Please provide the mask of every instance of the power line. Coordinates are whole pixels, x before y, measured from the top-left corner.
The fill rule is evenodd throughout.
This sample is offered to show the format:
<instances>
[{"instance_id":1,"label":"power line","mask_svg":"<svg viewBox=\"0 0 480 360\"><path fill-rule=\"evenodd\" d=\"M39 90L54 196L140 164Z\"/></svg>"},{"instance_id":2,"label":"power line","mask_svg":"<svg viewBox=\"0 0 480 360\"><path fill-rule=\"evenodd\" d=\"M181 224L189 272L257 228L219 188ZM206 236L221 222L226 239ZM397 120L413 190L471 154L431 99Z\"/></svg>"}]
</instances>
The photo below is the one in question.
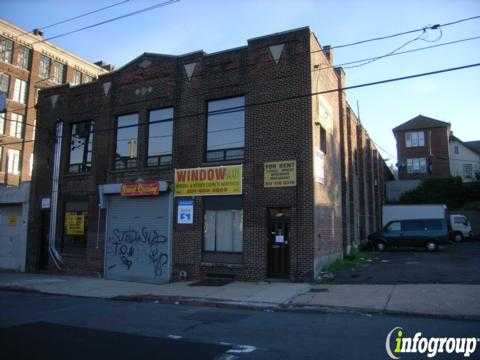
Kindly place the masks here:
<instances>
[{"instance_id":1,"label":"power line","mask_svg":"<svg viewBox=\"0 0 480 360\"><path fill-rule=\"evenodd\" d=\"M154 5L122 15L112 18L96 23L77 29L67 32L52 36L32 43L32 45L39 43L44 42L62 37L76 33L85 30L103 25L109 23L125 18L133 16L142 13L173 4L181 0L170 0Z\"/></svg>"}]
</instances>

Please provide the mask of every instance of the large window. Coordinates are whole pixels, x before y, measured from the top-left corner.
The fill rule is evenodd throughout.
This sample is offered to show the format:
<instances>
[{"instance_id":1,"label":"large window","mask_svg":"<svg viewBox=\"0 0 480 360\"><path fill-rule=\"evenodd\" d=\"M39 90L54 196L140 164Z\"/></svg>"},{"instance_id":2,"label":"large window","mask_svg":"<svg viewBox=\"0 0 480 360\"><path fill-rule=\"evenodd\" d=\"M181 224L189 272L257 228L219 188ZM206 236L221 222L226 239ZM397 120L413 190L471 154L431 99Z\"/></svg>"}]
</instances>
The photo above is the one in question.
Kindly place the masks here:
<instances>
[{"instance_id":1,"label":"large window","mask_svg":"<svg viewBox=\"0 0 480 360\"><path fill-rule=\"evenodd\" d=\"M8 98L9 86L10 80L10 76L6 74L0 73L0 94L1 97L3 95L5 99Z\"/></svg>"},{"instance_id":2,"label":"large window","mask_svg":"<svg viewBox=\"0 0 480 360\"><path fill-rule=\"evenodd\" d=\"M137 165L137 151L138 129L138 121L139 117L137 113L117 117L116 150L114 169L122 169L136 167Z\"/></svg>"},{"instance_id":3,"label":"large window","mask_svg":"<svg viewBox=\"0 0 480 360\"><path fill-rule=\"evenodd\" d=\"M424 131L417 131L413 132L406 132L405 135L406 147L422 147L425 145L424 138Z\"/></svg>"},{"instance_id":4,"label":"large window","mask_svg":"<svg viewBox=\"0 0 480 360\"><path fill-rule=\"evenodd\" d=\"M15 79L14 92L13 96L13 100L19 103L24 104L25 104L26 100L27 93L28 87L28 82L19 79Z\"/></svg>"},{"instance_id":5,"label":"large window","mask_svg":"<svg viewBox=\"0 0 480 360\"><path fill-rule=\"evenodd\" d=\"M148 149L147 166L151 167L164 166L169 166L172 162L172 144L173 122L173 108L162 109L150 111L149 116L148 141Z\"/></svg>"},{"instance_id":6,"label":"large window","mask_svg":"<svg viewBox=\"0 0 480 360\"><path fill-rule=\"evenodd\" d=\"M18 150L12 149L8 149L8 157L7 172L10 174L15 175L19 175L20 171L20 151Z\"/></svg>"},{"instance_id":7,"label":"large window","mask_svg":"<svg viewBox=\"0 0 480 360\"><path fill-rule=\"evenodd\" d=\"M48 57L44 55L42 55L40 59L39 72L39 74L40 78L44 79L48 79L50 75L51 59Z\"/></svg>"},{"instance_id":8,"label":"large window","mask_svg":"<svg viewBox=\"0 0 480 360\"><path fill-rule=\"evenodd\" d=\"M23 115L14 113L11 113L10 118L11 116L9 135L12 137L18 138L22 138L23 119Z\"/></svg>"},{"instance_id":9,"label":"large window","mask_svg":"<svg viewBox=\"0 0 480 360\"><path fill-rule=\"evenodd\" d=\"M81 84L81 80L82 74L80 71L75 69L74 71L72 85L79 85Z\"/></svg>"},{"instance_id":10,"label":"large window","mask_svg":"<svg viewBox=\"0 0 480 360\"><path fill-rule=\"evenodd\" d=\"M22 46L20 46L18 50L17 65L23 69L24 69L28 70L30 65L30 49L26 47Z\"/></svg>"},{"instance_id":11,"label":"large window","mask_svg":"<svg viewBox=\"0 0 480 360\"><path fill-rule=\"evenodd\" d=\"M424 158L409 158L411 159L407 159L407 173L413 174L418 173L426 173L426 159Z\"/></svg>"},{"instance_id":12,"label":"large window","mask_svg":"<svg viewBox=\"0 0 480 360\"><path fill-rule=\"evenodd\" d=\"M227 252L242 252L243 248L243 216L242 201L241 197L233 196L226 196L224 197L208 197L204 199L204 251Z\"/></svg>"},{"instance_id":13,"label":"large window","mask_svg":"<svg viewBox=\"0 0 480 360\"><path fill-rule=\"evenodd\" d=\"M52 69L52 81L58 84L63 84L64 80L65 69L65 65L61 63L57 62L53 62L51 67Z\"/></svg>"},{"instance_id":14,"label":"large window","mask_svg":"<svg viewBox=\"0 0 480 360\"><path fill-rule=\"evenodd\" d=\"M3 135L4 134L5 122L5 114L6 116L5 112L1 112L0 115L0 135Z\"/></svg>"},{"instance_id":15,"label":"large window","mask_svg":"<svg viewBox=\"0 0 480 360\"><path fill-rule=\"evenodd\" d=\"M11 40L1 37L0 38L0 60L7 63L11 63L12 61L13 46L13 42Z\"/></svg>"},{"instance_id":16,"label":"large window","mask_svg":"<svg viewBox=\"0 0 480 360\"><path fill-rule=\"evenodd\" d=\"M463 167L463 175L465 178L469 178L469 179L473 178L473 165L471 164L464 164Z\"/></svg>"},{"instance_id":17,"label":"large window","mask_svg":"<svg viewBox=\"0 0 480 360\"><path fill-rule=\"evenodd\" d=\"M206 161L217 161L238 159L242 159L244 155L244 135L245 101L244 97L237 97L227 99L212 101L208 102L207 137L207 146Z\"/></svg>"},{"instance_id":18,"label":"large window","mask_svg":"<svg viewBox=\"0 0 480 360\"><path fill-rule=\"evenodd\" d=\"M91 167L92 157L93 141L94 121L88 121L86 122L76 123L72 125L71 132L70 152L69 167L69 173L77 173L88 172Z\"/></svg>"}]
</instances>

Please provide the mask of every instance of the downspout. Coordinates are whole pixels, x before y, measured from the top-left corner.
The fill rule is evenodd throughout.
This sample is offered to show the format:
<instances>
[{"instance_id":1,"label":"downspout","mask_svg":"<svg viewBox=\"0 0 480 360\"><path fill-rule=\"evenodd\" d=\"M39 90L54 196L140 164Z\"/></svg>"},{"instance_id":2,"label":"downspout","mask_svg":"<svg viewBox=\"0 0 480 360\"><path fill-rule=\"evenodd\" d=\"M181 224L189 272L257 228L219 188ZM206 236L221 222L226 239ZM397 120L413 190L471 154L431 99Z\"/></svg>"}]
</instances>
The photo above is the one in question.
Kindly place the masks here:
<instances>
[{"instance_id":1,"label":"downspout","mask_svg":"<svg viewBox=\"0 0 480 360\"><path fill-rule=\"evenodd\" d=\"M56 230L57 224L58 202L59 183L60 161L62 145L63 122L59 120L56 125L56 135L54 151L54 161L52 179L51 204L49 235L49 256L58 270L61 270L63 263L62 259L56 248Z\"/></svg>"}]
</instances>

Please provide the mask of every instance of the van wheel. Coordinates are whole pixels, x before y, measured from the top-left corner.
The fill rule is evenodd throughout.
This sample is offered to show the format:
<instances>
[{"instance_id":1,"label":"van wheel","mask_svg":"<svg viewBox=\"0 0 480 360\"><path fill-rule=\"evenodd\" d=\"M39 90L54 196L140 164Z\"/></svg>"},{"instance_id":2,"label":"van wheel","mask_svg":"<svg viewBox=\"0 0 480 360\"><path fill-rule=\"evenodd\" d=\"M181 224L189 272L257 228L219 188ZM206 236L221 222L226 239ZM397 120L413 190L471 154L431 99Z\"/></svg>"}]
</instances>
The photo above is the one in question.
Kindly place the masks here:
<instances>
[{"instance_id":1,"label":"van wheel","mask_svg":"<svg viewBox=\"0 0 480 360\"><path fill-rule=\"evenodd\" d=\"M380 241L381 242L376 242L375 246L376 250L381 252L385 250L386 246L385 243Z\"/></svg>"},{"instance_id":2,"label":"van wheel","mask_svg":"<svg viewBox=\"0 0 480 360\"><path fill-rule=\"evenodd\" d=\"M459 232L457 232L453 234L453 238L454 242L462 242L463 240L463 234Z\"/></svg>"},{"instance_id":3,"label":"van wheel","mask_svg":"<svg viewBox=\"0 0 480 360\"><path fill-rule=\"evenodd\" d=\"M437 244L433 242L428 242L426 245L426 249L431 252L437 250Z\"/></svg>"}]
</instances>

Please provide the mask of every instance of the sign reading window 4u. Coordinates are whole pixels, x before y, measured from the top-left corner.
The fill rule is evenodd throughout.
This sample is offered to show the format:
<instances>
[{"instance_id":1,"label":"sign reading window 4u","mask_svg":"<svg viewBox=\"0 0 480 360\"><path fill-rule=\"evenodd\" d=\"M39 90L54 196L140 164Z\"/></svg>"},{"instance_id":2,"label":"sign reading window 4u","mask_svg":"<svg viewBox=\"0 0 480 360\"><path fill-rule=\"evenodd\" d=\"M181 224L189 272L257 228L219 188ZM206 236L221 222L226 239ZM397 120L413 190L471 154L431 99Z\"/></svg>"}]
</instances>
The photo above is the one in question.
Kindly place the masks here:
<instances>
[{"instance_id":1,"label":"sign reading window 4u","mask_svg":"<svg viewBox=\"0 0 480 360\"><path fill-rule=\"evenodd\" d=\"M229 166L206 167L185 169L175 169L175 196L196 196L219 195L235 195L242 194L242 165L233 165Z\"/></svg>"},{"instance_id":2,"label":"sign reading window 4u","mask_svg":"<svg viewBox=\"0 0 480 360\"><path fill-rule=\"evenodd\" d=\"M193 200L191 199L181 199L178 201L177 218L177 223L180 224L193 224Z\"/></svg>"}]
</instances>

